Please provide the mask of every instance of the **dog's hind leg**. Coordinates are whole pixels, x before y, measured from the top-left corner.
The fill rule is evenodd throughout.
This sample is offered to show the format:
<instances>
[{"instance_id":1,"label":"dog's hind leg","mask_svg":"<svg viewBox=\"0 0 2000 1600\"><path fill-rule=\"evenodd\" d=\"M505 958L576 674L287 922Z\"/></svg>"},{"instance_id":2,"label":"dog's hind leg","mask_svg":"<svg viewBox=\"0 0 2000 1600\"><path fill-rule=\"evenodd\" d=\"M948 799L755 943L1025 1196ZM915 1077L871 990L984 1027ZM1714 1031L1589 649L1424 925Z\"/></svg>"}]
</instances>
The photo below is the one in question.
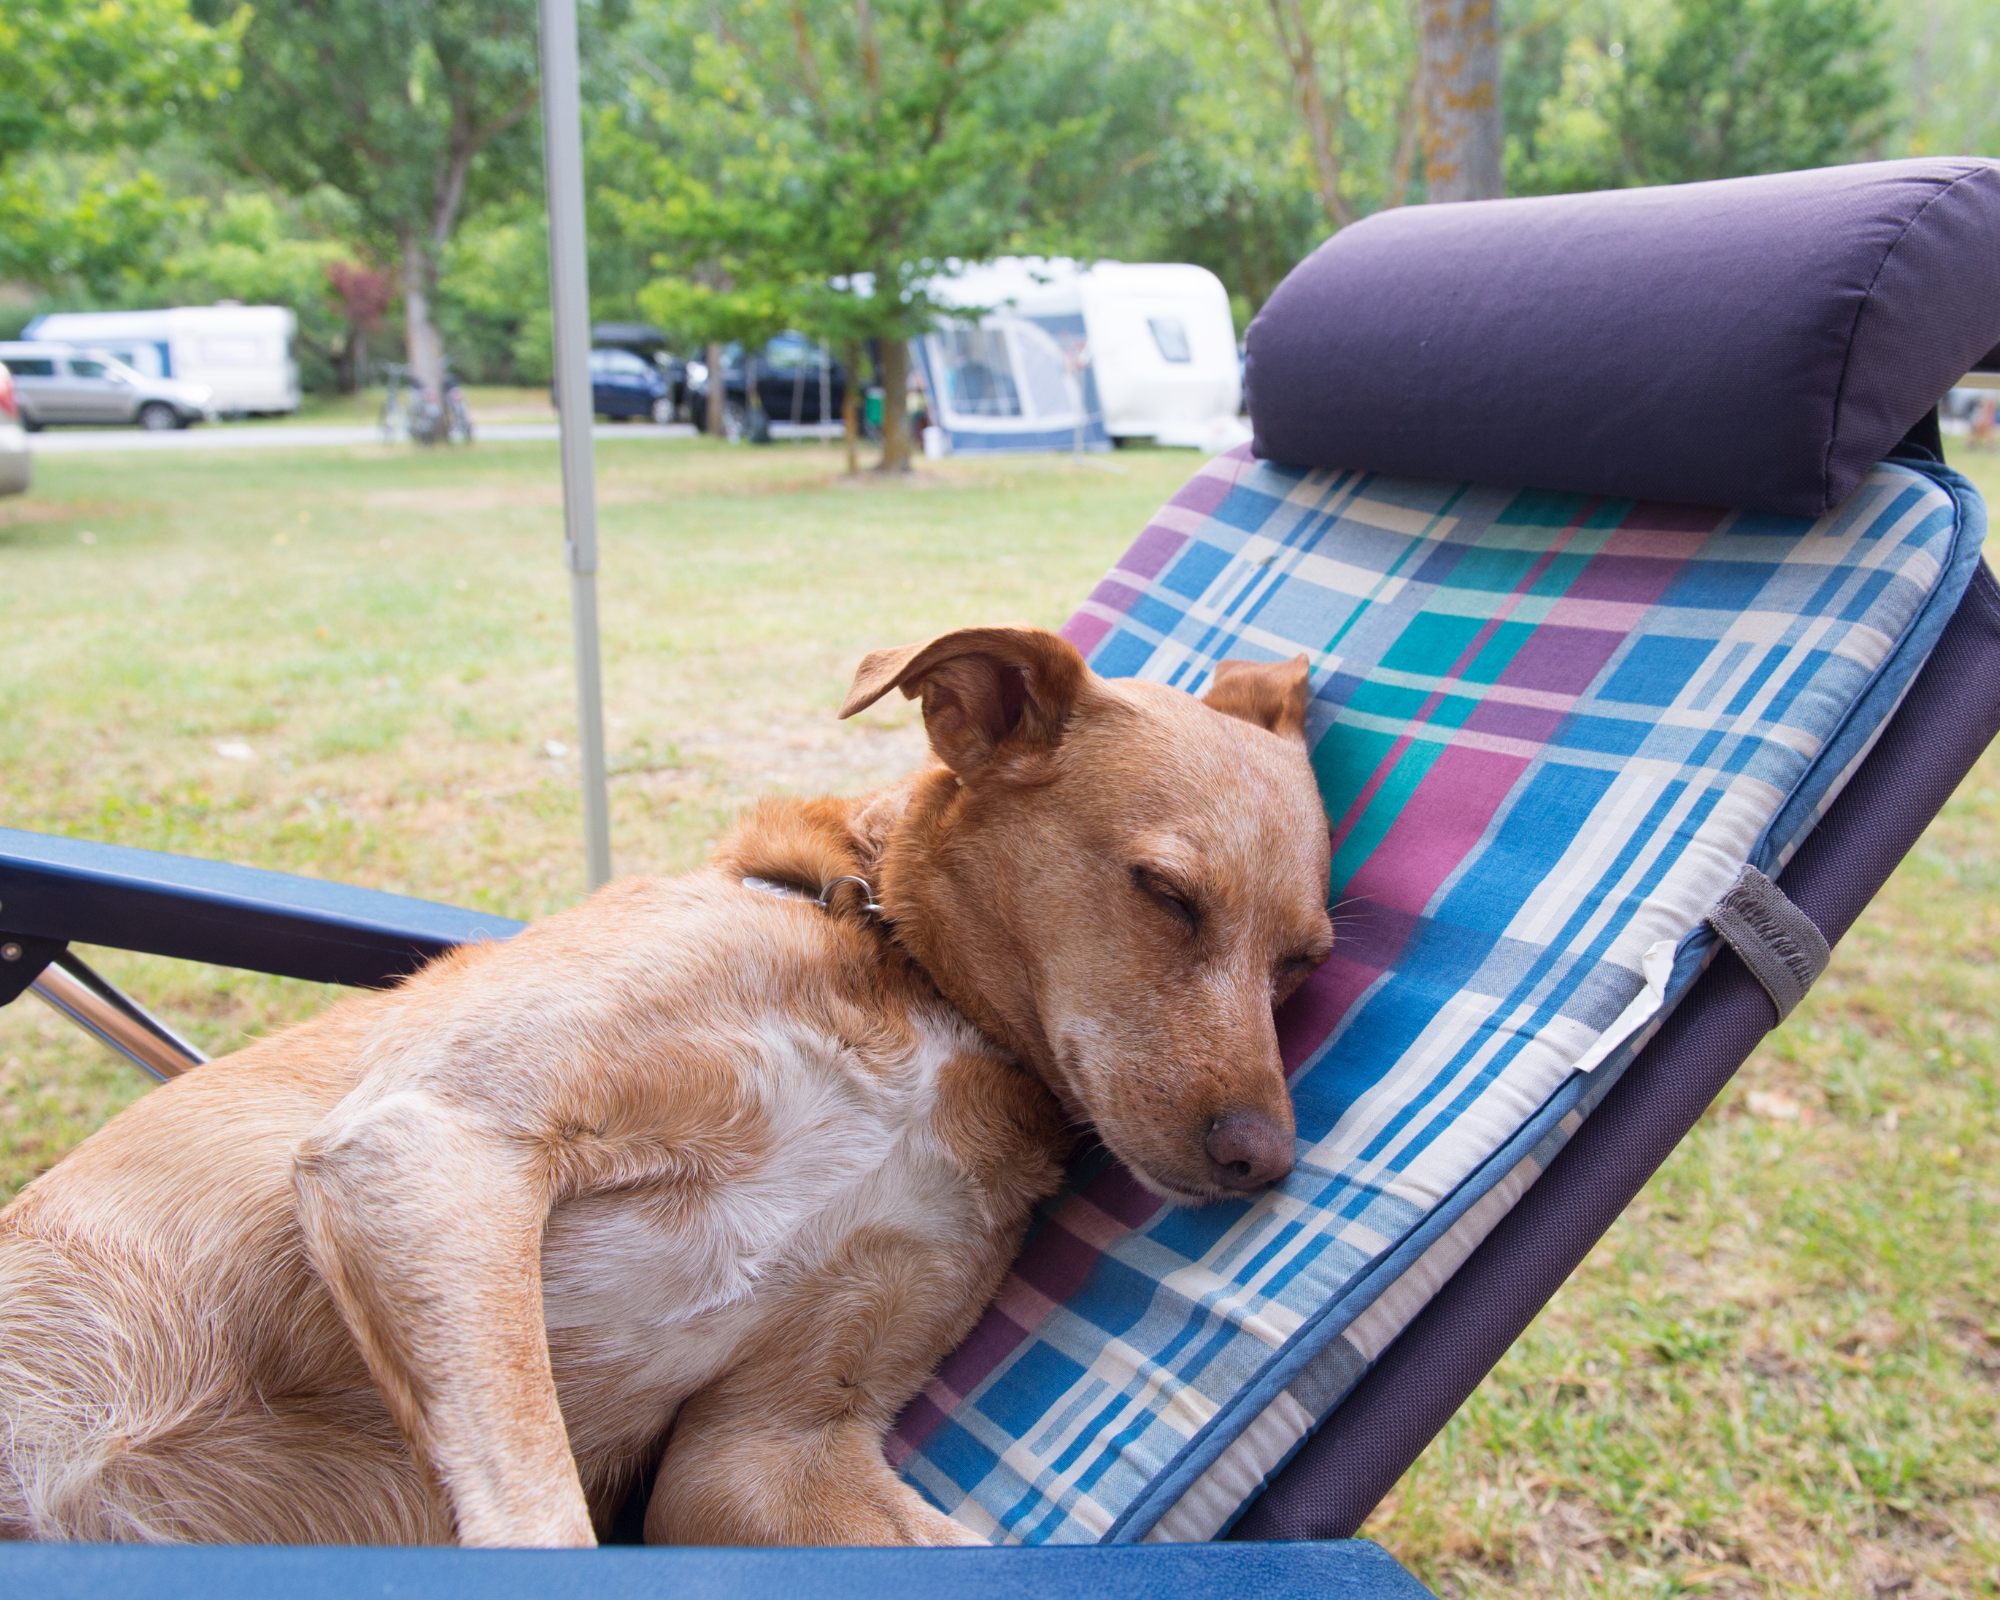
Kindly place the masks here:
<instances>
[{"instance_id":1,"label":"dog's hind leg","mask_svg":"<svg viewBox=\"0 0 2000 1600\"><path fill-rule=\"evenodd\" d=\"M18 1234L0 1237L0 1538L50 1540L235 1543L434 1542L451 1538L450 1513L425 1480L372 1387L327 1390L308 1401L260 1393L236 1346L223 1334L215 1303L171 1293L156 1265L129 1253L97 1253Z\"/></svg>"}]
</instances>

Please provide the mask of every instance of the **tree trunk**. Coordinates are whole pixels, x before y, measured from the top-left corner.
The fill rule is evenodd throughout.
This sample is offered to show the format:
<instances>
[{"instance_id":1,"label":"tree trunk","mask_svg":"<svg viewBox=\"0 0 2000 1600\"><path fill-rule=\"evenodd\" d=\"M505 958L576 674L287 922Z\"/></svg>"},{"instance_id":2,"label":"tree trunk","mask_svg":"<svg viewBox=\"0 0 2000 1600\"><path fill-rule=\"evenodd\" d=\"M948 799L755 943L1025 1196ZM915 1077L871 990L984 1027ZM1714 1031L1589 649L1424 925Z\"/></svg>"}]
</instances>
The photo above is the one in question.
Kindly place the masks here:
<instances>
[{"instance_id":1,"label":"tree trunk","mask_svg":"<svg viewBox=\"0 0 2000 1600\"><path fill-rule=\"evenodd\" d=\"M348 322L336 364L336 391L344 395L351 395L366 387L368 380L368 360L365 330L358 323Z\"/></svg>"},{"instance_id":2,"label":"tree trunk","mask_svg":"<svg viewBox=\"0 0 2000 1600\"><path fill-rule=\"evenodd\" d=\"M857 344L849 344L842 353L847 372L847 379L843 394L842 414L843 436L847 474L852 477L858 473L858 445L860 433L860 408L862 397L862 348Z\"/></svg>"},{"instance_id":3,"label":"tree trunk","mask_svg":"<svg viewBox=\"0 0 2000 1600\"><path fill-rule=\"evenodd\" d=\"M724 375L724 346L718 342L711 342L706 345L705 359L709 374L704 420L704 432L711 437L720 438L725 436L726 385Z\"/></svg>"},{"instance_id":4,"label":"tree trunk","mask_svg":"<svg viewBox=\"0 0 2000 1600\"><path fill-rule=\"evenodd\" d=\"M403 239L402 270L407 361L418 384L429 394L442 399L444 358L441 339L433 319L432 308L437 276L437 263L424 234L411 233Z\"/></svg>"},{"instance_id":5,"label":"tree trunk","mask_svg":"<svg viewBox=\"0 0 2000 1600\"><path fill-rule=\"evenodd\" d=\"M1420 0L1422 34L1420 83L1424 106L1423 144L1427 198L1433 202L1498 198L1502 193L1502 111L1499 93L1498 0Z\"/></svg>"},{"instance_id":6,"label":"tree trunk","mask_svg":"<svg viewBox=\"0 0 2000 1600\"><path fill-rule=\"evenodd\" d=\"M1315 44L1299 0L1269 0L1274 28L1289 71L1307 133L1314 169L1314 180L1323 206L1337 230L1355 221L1354 211L1340 190L1342 96L1329 108L1321 85Z\"/></svg>"},{"instance_id":7,"label":"tree trunk","mask_svg":"<svg viewBox=\"0 0 2000 1600\"><path fill-rule=\"evenodd\" d=\"M911 442L907 414L907 391L909 363L907 342L898 337L885 335L880 341L880 377L883 390L882 455L877 470L886 473L909 472L912 466ZM878 284L886 280L878 275Z\"/></svg>"}]
</instances>

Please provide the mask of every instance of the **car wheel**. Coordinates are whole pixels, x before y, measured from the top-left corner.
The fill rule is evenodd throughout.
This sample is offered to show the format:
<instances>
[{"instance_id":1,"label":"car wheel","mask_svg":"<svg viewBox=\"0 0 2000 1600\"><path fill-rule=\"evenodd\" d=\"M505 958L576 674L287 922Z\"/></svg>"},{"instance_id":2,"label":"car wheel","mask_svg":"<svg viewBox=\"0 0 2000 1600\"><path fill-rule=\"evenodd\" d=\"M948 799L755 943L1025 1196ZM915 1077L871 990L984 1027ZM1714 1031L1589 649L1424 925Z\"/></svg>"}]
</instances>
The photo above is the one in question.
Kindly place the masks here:
<instances>
[{"instance_id":1,"label":"car wheel","mask_svg":"<svg viewBox=\"0 0 2000 1600\"><path fill-rule=\"evenodd\" d=\"M670 399L664 397L654 400L651 413L652 421L657 425L666 425L672 423L674 407Z\"/></svg>"},{"instance_id":2,"label":"car wheel","mask_svg":"<svg viewBox=\"0 0 2000 1600\"><path fill-rule=\"evenodd\" d=\"M151 401L143 405L139 410L137 419L140 426L147 431L165 431L180 427L180 420L174 408L165 402Z\"/></svg>"},{"instance_id":3,"label":"car wheel","mask_svg":"<svg viewBox=\"0 0 2000 1600\"><path fill-rule=\"evenodd\" d=\"M23 409L20 414L20 425L26 433L36 433L42 431L44 424L30 413Z\"/></svg>"}]
</instances>

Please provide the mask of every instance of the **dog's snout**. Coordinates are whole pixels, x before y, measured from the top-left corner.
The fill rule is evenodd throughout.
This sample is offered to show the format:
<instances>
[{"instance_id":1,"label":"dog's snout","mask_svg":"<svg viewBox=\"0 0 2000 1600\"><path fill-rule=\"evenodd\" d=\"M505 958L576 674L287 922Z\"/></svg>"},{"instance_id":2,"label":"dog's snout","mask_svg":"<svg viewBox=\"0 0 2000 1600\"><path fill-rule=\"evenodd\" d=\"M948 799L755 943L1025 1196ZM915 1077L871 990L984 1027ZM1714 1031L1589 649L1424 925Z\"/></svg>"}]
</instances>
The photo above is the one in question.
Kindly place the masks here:
<instances>
[{"instance_id":1,"label":"dog's snout","mask_svg":"<svg viewBox=\"0 0 2000 1600\"><path fill-rule=\"evenodd\" d=\"M1237 1110L1216 1119L1203 1142L1217 1181L1225 1189L1246 1192L1262 1189L1287 1177L1294 1165L1294 1140L1268 1116L1256 1110Z\"/></svg>"}]
</instances>

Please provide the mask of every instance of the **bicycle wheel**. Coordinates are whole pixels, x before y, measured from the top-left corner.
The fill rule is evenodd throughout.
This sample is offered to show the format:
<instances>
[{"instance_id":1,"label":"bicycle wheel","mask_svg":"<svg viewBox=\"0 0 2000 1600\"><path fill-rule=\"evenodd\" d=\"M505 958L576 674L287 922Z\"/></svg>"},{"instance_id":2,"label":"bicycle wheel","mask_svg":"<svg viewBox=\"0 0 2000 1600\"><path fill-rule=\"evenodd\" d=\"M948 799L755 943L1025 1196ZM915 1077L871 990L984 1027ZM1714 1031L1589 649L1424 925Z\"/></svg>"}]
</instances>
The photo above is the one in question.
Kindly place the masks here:
<instances>
[{"instance_id":1,"label":"bicycle wheel","mask_svg":"<svg viewBox=\"0 0 2000 1600\"><path fill-rule=\"evenodd\" d=\"M381 416L381 434L386 443L408 443L411 437L411 420L404 395L399 385L386 390Z\"/></svg>"},{"instance_id":2,"label":"bicycle wheel","mask_svg":"<svg viewBox=\"0 0 2000 1600\"><path fill-rule=\"evenodd\" d=\"M423 393L410 404L410 436L419 444L428 447L444 442L446 426L444 411L439 402L428 393Z\"/></svg>"},{"instance_id":3,"label":"bicycle wheel","mask_svg":"<svg viewBox=\"0 0 2000 1600\"><path fill-rule=\"evenodd\" d=\"M450 442L470 444L474 438L473 423L461 392L455 387L448 393L448 438Z\"/></svg>"}]
</instances>

